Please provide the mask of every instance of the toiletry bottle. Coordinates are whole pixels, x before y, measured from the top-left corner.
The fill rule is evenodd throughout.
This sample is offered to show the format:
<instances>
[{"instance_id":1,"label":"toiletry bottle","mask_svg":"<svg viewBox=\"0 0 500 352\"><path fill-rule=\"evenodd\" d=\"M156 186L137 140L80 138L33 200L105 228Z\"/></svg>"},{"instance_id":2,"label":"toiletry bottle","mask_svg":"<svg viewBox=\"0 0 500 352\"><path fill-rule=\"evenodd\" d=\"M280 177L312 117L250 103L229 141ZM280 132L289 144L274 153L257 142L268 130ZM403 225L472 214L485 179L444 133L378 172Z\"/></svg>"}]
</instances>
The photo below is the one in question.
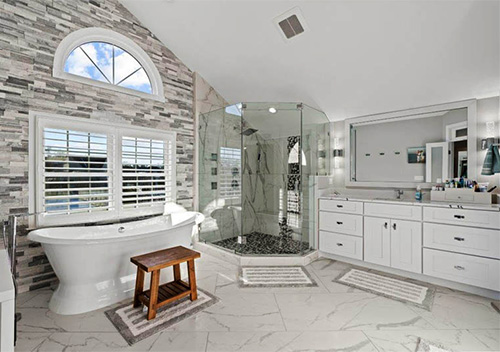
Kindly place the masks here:
<instances>
[{"instance_id":1,"label":"toiletry bottle","mask_svg":"<svg viewBox=\"0 0 500 352\"><path fill-rule=\"evenodd\" d=\"M422 194L421 187L419 186L417 186L415 195L415 199L418 201L421 201L422 199Z\"/></svg>"}]
</instances>

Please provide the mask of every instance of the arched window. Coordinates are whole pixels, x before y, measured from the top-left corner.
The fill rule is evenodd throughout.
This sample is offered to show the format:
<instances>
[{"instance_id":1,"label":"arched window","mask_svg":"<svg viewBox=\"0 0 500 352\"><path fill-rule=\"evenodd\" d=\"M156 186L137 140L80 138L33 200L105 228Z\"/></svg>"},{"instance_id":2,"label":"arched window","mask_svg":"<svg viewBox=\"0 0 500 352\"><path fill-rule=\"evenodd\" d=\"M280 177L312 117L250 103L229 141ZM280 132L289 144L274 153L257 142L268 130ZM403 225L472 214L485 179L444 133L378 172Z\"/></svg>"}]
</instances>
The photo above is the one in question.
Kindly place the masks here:
<instances>
[{"instance_id":1,"label":"arched window","mask_svg":"<svg viewBox=\"0 0 500 352\"><path fill-rule=\"evenodd\" d=\"M56 50L53 73L54 77L68 79L143 97L164 101L163 86L159 72L149 57L140 47L127 37L107 29L97 28L85 28L71 33L64 39Z\"/></svg>"}]
</instances>

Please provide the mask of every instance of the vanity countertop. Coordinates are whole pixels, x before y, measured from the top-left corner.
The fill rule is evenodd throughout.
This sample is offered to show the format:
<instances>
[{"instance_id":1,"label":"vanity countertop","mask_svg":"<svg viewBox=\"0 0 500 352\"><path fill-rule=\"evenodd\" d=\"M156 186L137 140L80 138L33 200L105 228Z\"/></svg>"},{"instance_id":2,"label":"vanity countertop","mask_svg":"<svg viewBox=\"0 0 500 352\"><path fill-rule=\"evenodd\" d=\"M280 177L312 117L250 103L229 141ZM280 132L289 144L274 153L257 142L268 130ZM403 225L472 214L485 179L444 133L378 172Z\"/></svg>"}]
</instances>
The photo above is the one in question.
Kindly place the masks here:
<instances>
[{"instance_id":1,"label":"vanity countertop","mask_svg":"<svg viewBox=\"0 0 500 352\"><path fill-rule=\"evenodd\" d=\"M373 203L381 203L394 204L407 205L426 206L467 209L486 210L500 211L500 204L486 204L464 203L440 202L436 201L426 200L418 201L410 198L396 199L377 197L369 198L371 197L362 197L358 195L354 196L344 195L327 195L318 197L318 199L340 200L349 201L357 201Z\"/></svg>"}]
</instances>

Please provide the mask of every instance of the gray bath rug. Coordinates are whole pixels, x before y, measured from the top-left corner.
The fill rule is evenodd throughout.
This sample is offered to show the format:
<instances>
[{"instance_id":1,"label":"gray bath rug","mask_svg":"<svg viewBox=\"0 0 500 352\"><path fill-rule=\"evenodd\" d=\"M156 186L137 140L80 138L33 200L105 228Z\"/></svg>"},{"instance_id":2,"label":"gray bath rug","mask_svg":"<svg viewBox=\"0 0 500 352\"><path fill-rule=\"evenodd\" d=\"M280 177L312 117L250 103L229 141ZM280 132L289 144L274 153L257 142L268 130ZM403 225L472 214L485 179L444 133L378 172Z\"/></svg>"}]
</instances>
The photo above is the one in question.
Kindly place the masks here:
<instances>
[{"instance_id":1,"label":"gray bath rug","mask_svg":"<svg viewBox=\"0 0 500 352\"><path fill-rule=\"evenodd\" d=\"M415 352L453 352L450 350L445 348L440 345L429 342L421 338L419 338Z\"/></svg>"},{"instance_id":2,"label":"gray bath rug","mask_svg":"<svg viewBox=\"0 0 500 352\"><path fill-rule=\"evenodd\" d=\"M349 269L334 280L333 281L368 292L379 295L413 305L430 311L432 306L435 289L423 284L417 284L389 276L357 269Z\"/></svg>"},{"instance_id":3,"label":"gray bath rug","mask_svg":"<svg viewBox=\"0 0 500 352\"><path fill-rule=\"evenodd\" d=\"M128 301L116 308L111 309L105 312L106 315L130 346L173 325L193 315L206 309L219 301L218 298L205 291L198 288L198 300L191 302L188 296L159 308L157 312L156 318L150 321L147 320L147 312L141 307L133 308L132 301Z\"/></svg>"},{"instance_id":4,"label":"gray bath rug","mask_svg":"<svg viewBox=\"0 0 500 352\"><path fill-rule=\"evenodd\" d=\"M314 287L318 286L306 269L300 266L246 266L240 267L239 280L239 286L242 287Z\"/></svg>"}]
</instances>

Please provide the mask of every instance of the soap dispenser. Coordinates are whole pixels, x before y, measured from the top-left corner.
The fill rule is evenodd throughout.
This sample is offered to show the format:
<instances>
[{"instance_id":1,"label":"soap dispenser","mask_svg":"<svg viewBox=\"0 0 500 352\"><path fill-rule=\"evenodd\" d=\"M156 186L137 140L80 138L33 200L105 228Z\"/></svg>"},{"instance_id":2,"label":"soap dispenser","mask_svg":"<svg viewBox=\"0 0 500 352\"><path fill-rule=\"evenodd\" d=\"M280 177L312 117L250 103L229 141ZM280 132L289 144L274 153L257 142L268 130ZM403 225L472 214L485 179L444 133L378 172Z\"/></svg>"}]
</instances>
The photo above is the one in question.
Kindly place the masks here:
<instances>
[{"instance_id":1,"label":"soap dispenser","mask_svg":"<svg viewBox=\"0 0 500 352\"><path fill-rule=\"evenodd\" d=\"M415 199L418 201L421 201L422 199L422 195L421 186L417 186L415 195Z\"/></svg>"}]
</instances>

